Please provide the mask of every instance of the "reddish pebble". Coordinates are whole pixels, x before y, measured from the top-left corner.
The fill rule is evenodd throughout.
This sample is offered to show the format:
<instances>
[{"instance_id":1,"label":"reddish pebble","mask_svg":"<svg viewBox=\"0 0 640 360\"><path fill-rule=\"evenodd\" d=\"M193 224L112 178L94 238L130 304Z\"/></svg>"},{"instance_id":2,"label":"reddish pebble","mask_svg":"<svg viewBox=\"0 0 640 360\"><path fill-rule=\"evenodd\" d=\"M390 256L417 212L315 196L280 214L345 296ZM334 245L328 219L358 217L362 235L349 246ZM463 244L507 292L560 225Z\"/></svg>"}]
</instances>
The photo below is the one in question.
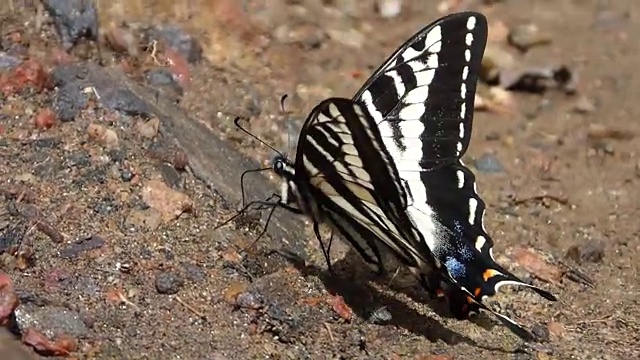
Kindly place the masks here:
<instances>
[{"instance_id":1,"label":"reddish pebble","mask_svg":"<svg viewBox=\"0 0 640 360\"><path fill-rule=\"evenodd\" d=\"M16 309L19 304L19 300L16 293L12 282L10 277L4 273L0 273L0 325L4 324L14 310Z\"/></svg>"},{"instance_id":2,"label":"reddish pebble","mask_svg":"<svg viewBox=\"0 0 640 360\"><path fill-rule=\"evenodd\" d=\"M77 349L77 341L69 336L62 336L52 341L45 337L44 335L33 328L29 328L22 334L22 342L34 348L35 351L41 355L50 356L66 356Z\"/></svg>"},{"instance_id":3,"label":"reddish pebble","mask_svg":"<svg viewBox=\"0 0 640 360\"><path fill-rule=\"evenodd\" d=\"M41 129L47 129L52 128L55 124L56 120L56 116L54 112L48 108L43 109L35 116L34 121L36 128Z\"/></svg>"},{"instance_id":4,"label":"reddish pebble","mask_svg":"<svg viewBox=\"0 0 640 360\"><path fill-rule=\"evenodd\" d=\"M3 75L0 79L0 91L6 96L21 92L26 88L31 87L36 91L40 92L48 85L49 81L48 73L44 68L41 63L32 59L30 59L23 62L11 72Z\"/></svg>"},{"instance_id":5,"label":"reddish pebble","mask_svg":"<svg viewBox=\"0 0 640 360\"><path fill-rule=\"evenodd\" d=\"M548 330L551 337L555 339L561 339L565 336L566 332L566 330L563 324L558 322L551 322L547 324L547 326Z\"/></svg>"},{"instance_id":6,"label":"reddish pebble","mask_svg":"<svg viewBox=\"0 0 640 360\"><path fill-rule=\"evenodd\" d=\"M347 321L350 321L353 313L352 309L344 302L344 298L339 295L335 295L337 296L332 296L326 301L331 305L333 310L342 318Z\"/></svg>"}]
</instances>

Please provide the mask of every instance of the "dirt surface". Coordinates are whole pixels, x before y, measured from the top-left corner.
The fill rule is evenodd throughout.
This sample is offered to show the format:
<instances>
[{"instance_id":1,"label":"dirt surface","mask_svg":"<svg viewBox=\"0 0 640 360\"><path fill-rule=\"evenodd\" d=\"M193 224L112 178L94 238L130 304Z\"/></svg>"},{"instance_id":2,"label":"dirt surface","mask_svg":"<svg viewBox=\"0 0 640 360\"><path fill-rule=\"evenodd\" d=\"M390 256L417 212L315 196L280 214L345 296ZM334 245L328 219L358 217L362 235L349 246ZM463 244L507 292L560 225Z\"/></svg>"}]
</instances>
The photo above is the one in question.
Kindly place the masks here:
<instances>
[{"instance_id":1,"label":"dirt surface","mask_svg":"<svg viewBox=\"0 0 640 360\"><path fill-rule=\"evenodd\" d=\"M506 0L480 6L481 1L462 1L461 9L481 10L488 18L495 43L513 56L515 66L526 69L566 67L578 81L575 94L553 88L543 93L491 90L483 83L478 93L495 105L476 111L473 136L466 159L476 172L479 192L488 205L484 223L494 239L496 259L518 275L555 293L560 301L551 304L529 292L506 288L494 299L501 310L532 329L539 341L526 345L485 313L464 322L449 317L443 304L428 300L418 287L377 281L343 245L334 250L335 275L328 274L317 242L308 230L284 237L265 237L247 252L260 229L255 217L244 217L220 229L214 228L239 208L240 183L206 184L184 164L200 155L186 152L167 135L169 120L108 108L100 82L77 75L71 77L92 82L84 88L89 99L70 121L61 121L55 100L65 74L51 73L64 64L82 64L98 56L94 42L86 41L72 48L68 57L46 11L17 2L1 5L2 53L29 61L30 88L14 92L15 66L0 68L0 154L0 186L4 210L0 220L0 267L11 279L20 303L11 324L18 336L0 336L1 358L27 359L20 354L33 351L34 338L24 336L30 327L56 343L41 347L71 349L73 358L121 359L630 359L640 357L638 228L640 189L639 124L640 54L640 1L525 1ZM157 97L158 104L171 104L248 158L265 164L274 154L232 126L235 116L250 116L250 132L286 153L291 147L306 114L319 101L329 96L351 97L382 60L415 31L443 14L441 5L454 2L406 0L401 15L384 20L369 2L335 1L338 7L315 1L246 2L244 9L231 0L210 2L109 2L100 4L100 30L125 44L124 51L101 40L103 66L142 82L144 70L167 67L182 81ZM202 45L202 60L181 67L177 57L160 58L154 47L132 46L141 26L174 24ZM533 23L549 42L522 53L506 43L503 31ZM252 187L245 189L250 200L268 197ZM289 94L286 117L280 110L280 95ZM252 175L276 192L278 184L256 174ZM208 148L212 144L200 140L190 148ZM74 340L76 347L60 341L61 334ZM221 159L212 171L227 172Z\"/></svg>"}]
</instances>

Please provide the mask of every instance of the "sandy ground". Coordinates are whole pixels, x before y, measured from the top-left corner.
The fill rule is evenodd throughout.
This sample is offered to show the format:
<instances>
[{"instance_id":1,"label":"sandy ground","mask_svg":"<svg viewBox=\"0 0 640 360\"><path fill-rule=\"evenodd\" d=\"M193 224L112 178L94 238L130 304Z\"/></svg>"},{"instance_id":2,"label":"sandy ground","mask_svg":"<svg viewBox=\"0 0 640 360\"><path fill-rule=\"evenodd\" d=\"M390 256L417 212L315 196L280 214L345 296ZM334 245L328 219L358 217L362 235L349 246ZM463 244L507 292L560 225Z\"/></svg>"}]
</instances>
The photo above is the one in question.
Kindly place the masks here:
<instances>
[{"instance_id":1,"label":"sandy ground","mask_svg":"<svg viewBox=\"0 0 640 360\"><path fill-rule=\"evenodd\" d=\"M476 171L479 191L488 205L484 223L496 242L496 258L517 274L557 294L559 301L551 304L526 291L506 290L495 298L503 310L533 330L542 340L528 346L484 314L469 322L448 318L415 287L401 292L376 284L371 275L337 248L336 276L328 276L317 242L308 231L287 239L263 238L252 251L246 251L260 228L247 218L217 230L213 228L233 214L239 203L206 187L172 157L159 156L154 149L169 147L152 129L140 130L138 117L91 109L70 122L57 121L50 129L35 128L33 118L52 103L53 89L1 97L0 180L3 190L2 240L15 247L2 246L2 270L12 279L24 310L45 335L52 336L45 314L57 313L54 324L78 341L74 358L123 359L628 359L640 357L638 235L640 160L636 136L640 134L639 71L640 1L507 1L481 6L472 0L467 8L484 12L500 45L513 56L514 66L526 69L565 66L577 77L577 93L569 95L555 88L542 93L509 92L497 98L498 105L477 112L467 163L489 156L503 166L498 172ZM129 24L175 23L202 43L204 60L188 66L189 76L179 107L246 156L264 164L273 154L233 127L234 116L251 116L250 131L278 149L289 150L305 115L319 101L329 96L351 96L385 57L415 31L439 16L438 1L406 1L399 17L383 20L365 1L357 4L351 14L310 1L265 3L249 0L244 10L231 1L189 1L174 6L166 1L101 3L101 29ZM56 65L60 42L51 25L30 7L2 11L3 42L18 32L26 46L25 58L38 59L48 71ZM549 42L522 53L506 44L500 31L534 23ZM23 212L28 205L36 207L63 238L59 244L31 226ZM107 67L129 69L141 65L104 49ZM298 266L273 251L300 248L308 266ZM91 44L72 50L73 62L96 56ZM372 323L371 313L385 305L393 320L380 324ZM114 131L119 142L92 135L91 123ZM3 335L0 350L11 347L30 348ZM148 209L153 188L166 202ZM289 93L286 117L279 111L280 96ZM537 269L523 257L526 248L543 267ZM479 94L492 100L491 90L483 83ZM576 279L582 275L593 281L594 288ZM248 189L251 199L268 196ZM349 322L344 318L351 308L355 312Z\"/></svg>"}]
</instances>

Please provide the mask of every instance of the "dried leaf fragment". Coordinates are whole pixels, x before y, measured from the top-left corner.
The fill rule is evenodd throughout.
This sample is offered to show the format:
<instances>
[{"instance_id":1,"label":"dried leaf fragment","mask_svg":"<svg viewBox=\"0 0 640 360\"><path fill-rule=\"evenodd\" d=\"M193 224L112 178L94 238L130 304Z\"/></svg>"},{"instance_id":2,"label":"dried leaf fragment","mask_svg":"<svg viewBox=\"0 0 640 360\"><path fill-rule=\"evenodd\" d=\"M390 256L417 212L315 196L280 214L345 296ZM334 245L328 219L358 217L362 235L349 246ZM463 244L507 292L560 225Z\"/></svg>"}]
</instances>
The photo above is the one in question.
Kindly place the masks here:
<instances>
[{"instance_id":1,"label":"dried leaf fragment","mask_svg":"<svg viewBox=\"0 0 640 360\"><path fill-rule=\"evenodd\" d=\"M555 284L558 284L563 274L562 269L556 266L550 264L543 260L539 255L532 251L527 249L520 248L515 250L514 254L515 256L515 261L523 267L534 276L544 281Z\"/></svg>"}]
</instances>

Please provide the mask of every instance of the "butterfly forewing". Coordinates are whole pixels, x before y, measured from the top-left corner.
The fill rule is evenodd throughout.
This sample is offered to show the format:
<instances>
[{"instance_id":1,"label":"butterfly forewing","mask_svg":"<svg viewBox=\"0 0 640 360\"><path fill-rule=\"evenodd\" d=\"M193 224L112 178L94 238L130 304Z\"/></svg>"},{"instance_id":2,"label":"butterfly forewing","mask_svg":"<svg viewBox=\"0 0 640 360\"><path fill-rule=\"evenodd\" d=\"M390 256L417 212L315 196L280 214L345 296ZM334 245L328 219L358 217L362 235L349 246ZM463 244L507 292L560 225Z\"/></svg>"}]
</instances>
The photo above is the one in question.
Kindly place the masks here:
<instances>
[{"instance_id":1,"label":"butterfly forewing","mask_svg":"<svg viewBox=\"0 0 640 360\"><path fill-rule=\"evenodd\" d=\"M473 106L478 73L486 42L487 30L486 20L481 14L464 12L447 16L424 28L396 51L374 74L355 96L354 100L363 102L379 126L379 130L400 171L422 170L453 162L464 154L469 144L473 114Z\"/></svg>"},{"instance_id":2,"label":"butterfly forewing","mask_svg":"<svg viewBox=\"0 0 640 360\"><path fill-rule=\"evenodd\" d=\"M322 206L325 218L333 223L362 254L365 260L377 262L380 258L378 248L390 249L407 265L426 269L436 266L430 250L419 238L406 213L407 197L398 173L377 129L377 125L365 107L348 99L332 98L321 102L310 114L302 129L296 160L296 175L302 191L312 194L311 198ZM366 238L363 232L370 233L373 237ZM378 238L378 246L371 241Z\"/></svg>"}]
</instances>

